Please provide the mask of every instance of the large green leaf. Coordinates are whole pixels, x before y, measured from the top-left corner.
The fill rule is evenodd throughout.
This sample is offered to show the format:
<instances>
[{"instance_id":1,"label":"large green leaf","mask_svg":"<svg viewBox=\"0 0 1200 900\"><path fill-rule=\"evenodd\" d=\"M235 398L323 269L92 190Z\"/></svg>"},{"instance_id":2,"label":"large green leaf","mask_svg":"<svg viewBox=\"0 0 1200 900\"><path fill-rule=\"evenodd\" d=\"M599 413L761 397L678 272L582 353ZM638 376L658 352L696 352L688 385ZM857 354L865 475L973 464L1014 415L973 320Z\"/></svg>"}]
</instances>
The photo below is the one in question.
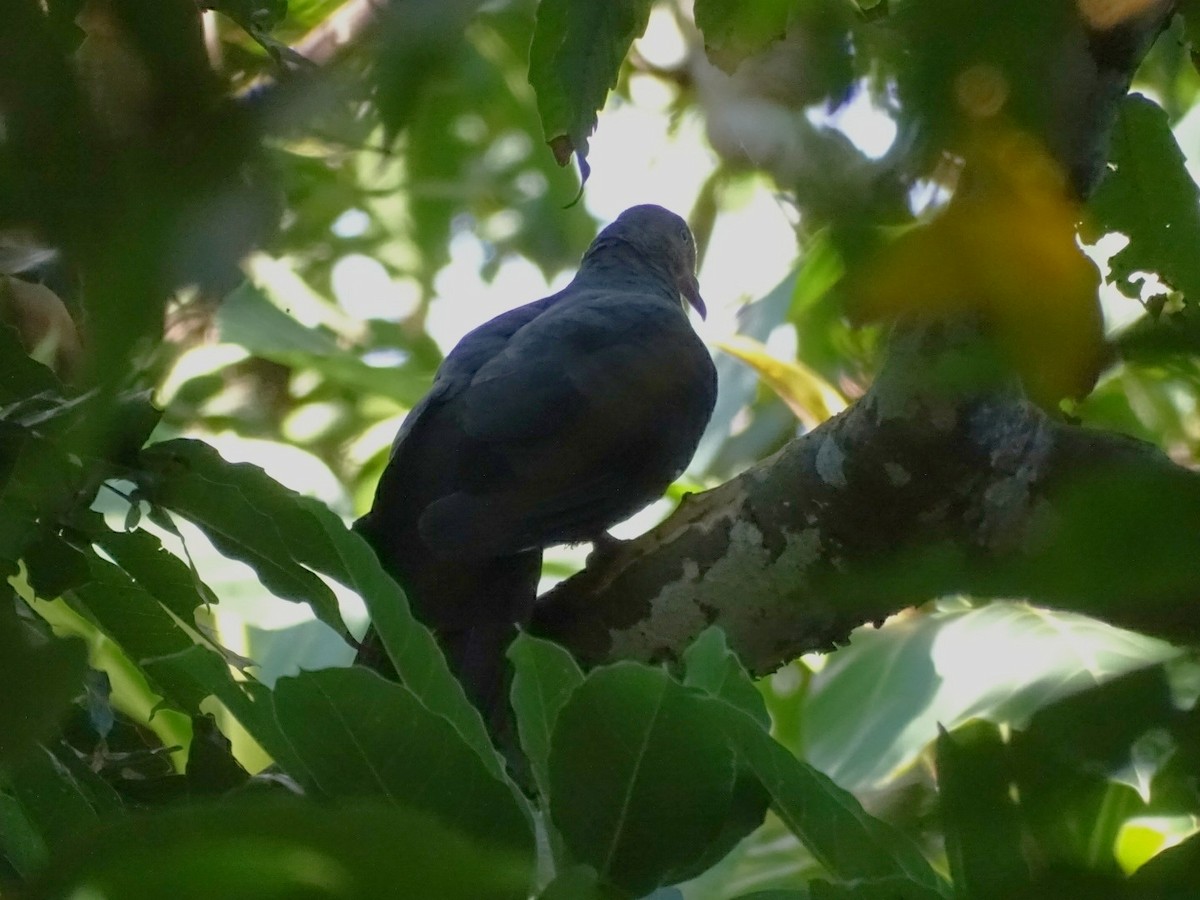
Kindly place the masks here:
<instances>
[{"instance_id":1,"label":"large green leaf","mask_svg":"<svg viewBox=\"0 0 1200 900\"><path fill-rule=\"evenodd\" d=\"M461 685L450 672L430 632L413 618L401 589L381 567L371 548L325 505L284 488L253 465L227 463L209 446L197 441L177 440L153 445L143 452L143 462L151 476L143 486L150 500L181 513L201 527L224 553L252 565L266 585L282 597L307 601L321 619L345 634L333 592L316 573L331 577L357 592L365 600L373 622L405 686L428 708L447 718L480 756L488 770L499 776L502 768L480 716L465 697Z\"/></svg>"},{"instance_id":2,"label":"large green leaf","mask_svg":"<svg viewBox=\"0 0 1200 900\"><path fill-rule=\"evenodd\" d=\"M260 288L247 281L225 297L217 315L222 339L242 346L256 356L290 367L315 370L330 380L351 389L389 397L408 406L413 406L428 389L428 381L404 369L372 367L342 345L336 336L321 329L306 327L270 300Z\"/></svg>"},{"instance_id":3,"label":"large green leaf","mask_svg":"<svg viewBox=\"0 0 1200 900\"><path fill-rule=\"evenodd\" d=\"M125 571L89 550L86 554L89 571L88 580L66 592L64 598L72 608L84 615L115 641L136 662L181 652L193 646L193 639L153 595L133 580Z\"/></svg>"},{"instance_id":4,"label":"large green leaf","mask_svg":"<svg viewBox=\"0 0 1200 900\"><path fill-rule=\"evenodd\" d=\"M116 563L144 589L155 597L159 603L186 623L193 624L196 609L214 599L213 595L184 560L166 550L156 536L142 529L127 532L96 529L93 533L94 540Z\"/></svg>"},{"instance_id":5,"label":"large green leaf","mask_svg":"<svg viewBox=\"0 0 1200 900\"><path fill-rule=\"evenodd\" d=\"M251 798L199 803L109 824L70 851L57 855L42 877L25 896L39 900L92 896L136 900L238 898L261 900L318 900L375 900L386 897L437 898L441 900L521 900L527 896L530 873L527 856L515 849L486 844L426 814L376 801L345 802L329 806L295 798Z\"/></svg>"},{"instance_id":6,"label":"large green leaf","mask_svg":"<svg viewBox=\"0 0 1200 900\"><path fill-rule=\"evenodd\" d=\"M515 669L511 692L512 705L515 715L521 744L542 797L548 797L550 789L548 763L554 727L562 707L584 679L583 673L568 651L551 642L531 637L522 632L506 652Z\"/></svg>"},{"instance_id":7,"label":"large green leaf","mask_svg":"<svg viewBox=\"0 0 1200 900\"><path fill-rule=\"evenodd\" d=\"M798 759L772 737L762 701L744 668L727 648L723 634L716 628L705 631L685 654L688 682L703 686L710 695L708 709L712 727L724 731L728 740L736 747L743 766L769 794L773 810L828 872L848 882L894 879L940 892L944 885L912 843L891 826L866 814L854 796L835 785L829 778Z\"/></svg>"},{"instance_id":8,"label":"large green leaf","mask_svg":"<svg viewBox=\"0 0 1200 900\"><path fill-rule=\"evenodd\" d=\"M526 855L532 868L533 843L528 821L509 783L486 769L476 751L466 743L447 720L426 708L411 691L364 668L320 670L278 680L272 701L280 730L307 771L308 789L329 797L377 797L406 808L423 811L488 844L510 848Z\"/></svg>"},{"instance_id":9,"label":"large green leaf","mask_svg":"<svg viewBox=\"0 0 1200 900\"><path fill-rule=\"evenodd\" d=\"M193 713L200 711L200 703L210 696L215 696L281 769L302 783L310 777L299 757L284 736L275 718L270 691L251 677L236 679L225 660L213 650L199 645L194 645L183 652L145 661L142 668L166 698L183 709Z\"/></svg>"},{"instance_id":10,"label":"large green leaf","mask_svg":"<svg viewBox=\"0 0 1200 900\"><path fill-rule=\"evenodd\" d=\"M772 809L799 838L818 861L833 875L848 882L860 880L898 879L938 892L943 884L914 844L896 829L866 813L857 799L820 772L795 757L743 713L725 705L719 715L750 769L770 795Z\"/></svg>"},{"instance_id":11,"label":"large green leaf","mask_svg":"<svg viewBox=\"0 0 1200 900\"><path fill-rule=\"evenodd\" d=\"M661 671L627 662L593 671L571 695L557 717L549 760L550 807L553 820L574 857L594 867L603 879L639 894L699 873L762 821L762 794L744 792L736 753L712 718L706 696L683 687ZM741 826L731 833L727 826L732 819Z\"/></svg>"},{"instance_id":12,"label":"large green leaf","mask_svg":"<svg viewBox=\"0 0 1200 900\"><path fill-rule=\"evenodd\" d=\"M724 633L718 626L709 626L684 653L685 671L684 684L704 691L726 702L750 716L765 730L770 728L771 720L762 696L755 687L737 656L730 650Z\"/></svg>"},{"instance_id":13,"label":"large green leaf","mask_svg":"<svg viewBox=\"0 0 1200 900\"><path fill-rule=\"evenodd\" d=\"M1178 654L1176 650L1163 642L1113 628L1083 616L1045 611L1016 603L993 603L975 610L962 607L896 619L877 630L861 630L854 635L850 645L831 655L825 667L814 677L812 693L804 712L805 758L840 784L852 787L877 785L897 769L912 762L936 736L939 723L949 730L975 716L999 722L1021 721L1046 704L1129 671Z\"/></svg>"},{"instance_id":14,"label":"large green leaf","mask_svg":"<svg viewBox=\"0 0 1200 900\"><path fill-rule=\"evenodd\" d=\"M660 671L627 662L593 671L562 708L554 732L550 759L551 813L570 850L580 860L596 868L601 877L635 893L691 876L708 867L760 821L764 790L774 811L830 874L847 882L890 879L938 893L944 886L913 843L889 825L868 815L851 795L776 742L752 715L713 694L689 690Z\"/></svg>"},{"instance_id":15,"label":"large green leaf","mask_svg":"<svg viewBox=\"0 0 1200 900\"><path fill-rule=\"evenodd\" d=\"M199 441L175 440L148 446L140 455L145 474L142 485L146 497L156 504L178 512L200 527L223 554L250 564L266 587L282 598L307 603L319 619L342 634L346 634L334 593L312 569L314 561L330 556L329 542L323 539L318 523L302 508L301 497L278 484L253 465L226 463L213 448Z\"/></svg>"},{"instance_id":16,"label":"large green leaf","mask_svg":"<svg viewBox=\"0 0 1200 900\"><path fill-rule=\"evenodd\" d=\"M39 746L32 752L25 754L19 764L0 772L0 850L21 869L32 869L45 863L50 853L65 846L98 822L98 812L91 802L86 788L77 781L75 775L44 746Z\"/></svg>"},{"instance_id":17,"label":"large green leaf","mask_svg":"<svg viewBox=\"0 0 1200 900\"><path fill-rule=\"evenodd\" d=\"M646 30L652 0L610 0L600 3L589 0L542 0L538 8L536 25L530 51L529 81L535 89L545 137L560 165L565 165L573 152L578 156L583 180L588 178L588 140L597 123L597 113L603 106L609 90L616 84L621 65L633 41Z\"/></svg>"}]
</instances>

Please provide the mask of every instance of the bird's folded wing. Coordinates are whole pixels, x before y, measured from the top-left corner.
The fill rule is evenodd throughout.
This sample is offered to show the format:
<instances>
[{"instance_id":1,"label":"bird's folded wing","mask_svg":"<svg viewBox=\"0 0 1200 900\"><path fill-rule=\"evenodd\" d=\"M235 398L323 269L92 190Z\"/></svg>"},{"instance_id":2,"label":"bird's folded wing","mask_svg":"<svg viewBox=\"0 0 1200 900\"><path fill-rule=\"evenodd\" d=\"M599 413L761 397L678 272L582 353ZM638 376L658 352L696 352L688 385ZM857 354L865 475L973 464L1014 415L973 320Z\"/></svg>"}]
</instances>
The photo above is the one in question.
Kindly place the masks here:
<instances>
[{"instance_id":1,"label":"bird's folded wing","mask_svg":"<svg viewBox=\"0 0 1200 900\"><path fill-rule=\"evenodd\" d=\"M554 441L573 432L581 439L598 431L600 440L620 441L624 431L640 429L658 407L686 384L696 338L681 311L652 296L629 294L615 296L592 293L560 303L513 336L503 350L481 367L461 396L463 407L461 422L468 435L488 442L517 444L539 456L528 444Z\"/></svg>"},{"instance_id":2,"label":"bird's folded wing","mask_svg":"<svg viewBox=\"0 0 1200 900\"><path fill-rule=\"evenodd\" d=\"M682 436L671 433L682 406L705 406L687 395L705 396L711 385L710 364L682 312L657 298L633 295L614 300L613 296L580 297L549 312L518 333L455 397L459 425L468 436L504 462L505 475L493 488L480 481L435 501L423 512L419 528L426 543L448 556L471 557L514 552L538 544L585 539L652 499L644 485L671 477L671 448Z\"/></svg>"}]
</instances>

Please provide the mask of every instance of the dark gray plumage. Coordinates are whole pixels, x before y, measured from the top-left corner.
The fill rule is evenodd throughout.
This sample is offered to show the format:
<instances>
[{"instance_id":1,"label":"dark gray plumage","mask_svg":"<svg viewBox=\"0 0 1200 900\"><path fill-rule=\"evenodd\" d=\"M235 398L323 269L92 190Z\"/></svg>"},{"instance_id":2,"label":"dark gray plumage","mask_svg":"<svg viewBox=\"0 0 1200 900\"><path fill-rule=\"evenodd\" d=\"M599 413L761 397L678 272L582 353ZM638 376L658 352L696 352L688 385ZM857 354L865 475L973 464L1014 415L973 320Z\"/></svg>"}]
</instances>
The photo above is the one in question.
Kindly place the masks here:
<instances>
[{"instance_id":1,"label":"dark gray plumage","mask_svg":"<svg viewBox=\"0 0 1200 900\"><path fill-rule=\"evenodd\" d=\"M681 296L704 314L695 274L695 244L684 220L659 206L645 205L625 210L588 248L575 279L562 291L499 316L467 334L442 363L429 393L410 413L399 432L370 511L355 525L407 592L417 615L435 630L454 669L480 708L493 711L502 700L503 649L533 605L544 546L598 539L608 528L654 501L689 462L714 406L717 376L709 354L689 324ZM368 640L359 655L360 662L386 669L383 652Z\"/></svg>"}]
</instances>

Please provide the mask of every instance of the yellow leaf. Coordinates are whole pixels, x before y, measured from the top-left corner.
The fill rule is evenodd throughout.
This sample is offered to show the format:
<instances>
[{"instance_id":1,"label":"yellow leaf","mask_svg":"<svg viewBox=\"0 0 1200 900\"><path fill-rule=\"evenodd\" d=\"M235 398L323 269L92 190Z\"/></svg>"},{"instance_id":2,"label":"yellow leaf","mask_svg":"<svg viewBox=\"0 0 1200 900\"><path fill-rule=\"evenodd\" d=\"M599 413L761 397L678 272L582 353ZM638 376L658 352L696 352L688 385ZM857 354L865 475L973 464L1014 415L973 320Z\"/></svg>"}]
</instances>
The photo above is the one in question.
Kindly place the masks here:
<instances>
[{"instance_id":1,"label":"yellow leaf","mask_svg":"<svg viewBox=\"0 0 1200 900\"><path fill-rule=\"evenodd\" d=\"M736 334L728 340L717 342L718 347L753 368L767 385L783 400L807 428L811 429L845 409L848 404L846 398L834 387L813 370L799 361L788 361L772 356L764 345L754 339Z\"/></svg>"}]
</instances>

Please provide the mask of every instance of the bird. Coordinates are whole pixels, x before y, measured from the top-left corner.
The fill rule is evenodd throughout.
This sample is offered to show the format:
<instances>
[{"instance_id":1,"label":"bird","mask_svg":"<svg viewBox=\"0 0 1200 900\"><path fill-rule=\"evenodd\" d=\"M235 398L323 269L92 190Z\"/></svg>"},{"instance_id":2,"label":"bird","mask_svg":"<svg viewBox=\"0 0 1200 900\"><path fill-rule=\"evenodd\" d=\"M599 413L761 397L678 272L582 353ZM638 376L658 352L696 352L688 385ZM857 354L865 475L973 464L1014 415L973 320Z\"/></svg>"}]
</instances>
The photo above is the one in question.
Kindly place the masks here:
<instances>
[{"instance_id":1,"label":"bird","mask_svg":"<svg viewBox=\"0 0 1200 900\"><path fill-rule=\"evenodd\" d=\"M430 627L468 696L488 718L505 706L505 648L533 611L544 548L555 544L612 543L606 530L655 501L689 464L713 410L718 381L712 358L688 319L687 305L706 316L696 277L696 244L685 219L659 206L646 204L628 208L598 234L584 254L574 279L558 292L499 315L468 333L443 360L425 397L404 417L368 512L353 525L405 591L416 617ZM368 633L356 661L394 677L378 639Z\"/></svg>"}]
</instances>

